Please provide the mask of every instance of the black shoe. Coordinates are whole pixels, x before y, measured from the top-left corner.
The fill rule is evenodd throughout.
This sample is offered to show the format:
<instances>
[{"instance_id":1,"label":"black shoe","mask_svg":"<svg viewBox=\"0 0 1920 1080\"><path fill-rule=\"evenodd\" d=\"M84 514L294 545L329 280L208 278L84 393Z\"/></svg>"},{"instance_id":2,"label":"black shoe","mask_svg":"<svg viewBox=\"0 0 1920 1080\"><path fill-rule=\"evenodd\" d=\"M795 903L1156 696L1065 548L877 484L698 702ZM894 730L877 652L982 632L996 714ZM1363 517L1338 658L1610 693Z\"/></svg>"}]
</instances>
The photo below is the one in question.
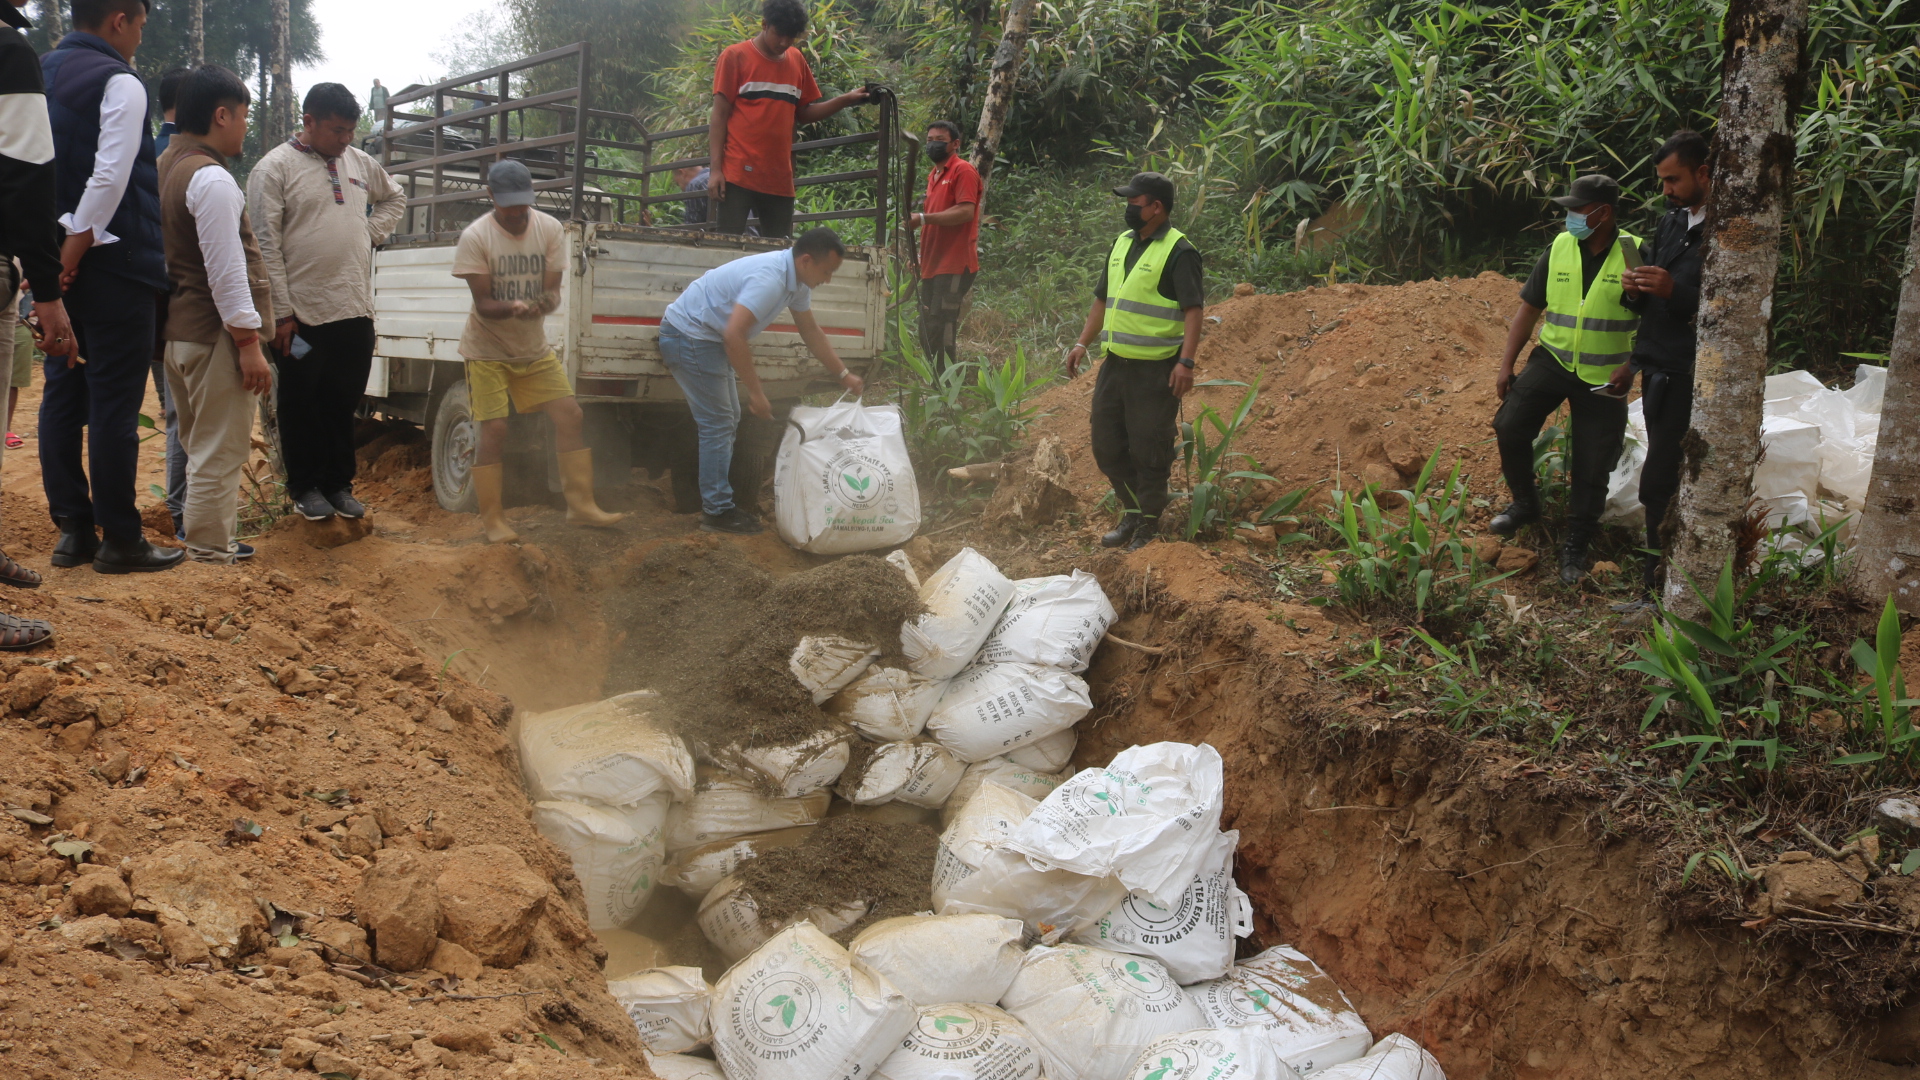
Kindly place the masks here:
<instances>
[{"instance_id":1,"label":"black shoe","mask_svg":"<svg viewBox=\"0 0 1920 1080\"><path fill-rule=\"evenodd\" d=\"M1540 511L1537 504L1524 504L1516 501L1510 504L1490 521L1489 530L1496 535L1507 538L1513 537L1521 527L1539 521Z\"/></svg>"},{"instance_id":2,"label":"black shoe","mask_svg":"<svg viewBox=\"0 0 1920 1080\"><path fill-rule=\"evenodd\" d=\"M1100 542L1101 546L1107 548L1118 548L1128 543L1134 536L1138 529L1140 519L1137 513L1123 513L1122 519L1116 527L1102 535Z\"/></svg>"},{"instance_id":3,"label":"black shoe","mask_svg":"<svg viewBox=\"0 0 1920 1080\"><path fill-rule=\"evenodd\" d=\"M718 514L703 514L700 529L704 531L740 535L756 535L763 531L762 525L756 517L734 506Z\"/></svg>"},{"instance_id":4,"label":"black shoe","mask_svg":"<svg viewBox=\"0 0 1920 1080\"><path fill-rule=\"evenodd\" d=\"M92 522L66 518L55 519L61 534L51 557L52 566L67 568L82 566L92 562L100 546L97 530Z\"/></svg>"},{"instance_id":5,"label":"black shoe","mask_svg":"<svg viewBox=\"0 0 1920 1080\"><path fill-rule=\"evenodd\" d=\"M1154 518L1141 518L1138 526L1122 549L1123 552L1132 552L1142 549L1156 540L1158 536L1158 521Z\"/></svg>"},{"instance_id":6,"label":"black shoe","mask_svg":"<svg viewBox=\"0 0 1920 1080\"><path fill-rule=\"evenodd\" d=\"M1587 555L1588 541L1583 537L1571 535L1561 544L1559 566L1559 577L1563 584L1571 586L1577 584L1587 573Z\"/></svg>"},{"instance_id":7,"label":"black shoe","mask_svg":"<svg viewBox=\"0 0 1920 1080\"><path fill-rule=\"evenodd\" d=\"M185 561L187 553L183 550L155 547L143 537L129 544L121 544L109 538L100 545L92 564L96 572L106 574L121 574L165 571Z\"/></svg>"},{"instance_id":8,"label":"black shoe","mask_svg":"<svg viewBox=\"0 0 1920 1080\"><path fill-rule=\"evenodd\" d=\"M326 497L316 490L304 493L292 499L295 510L308 520L319 521L336 515L337 509Z\"/></svg>"},{"instance_id":9,"label":"black shoe","mask_svg":"<svg viewBox=\"0 0 1920 1080\"><path fill-rule=\"evenodd\" d=\"M326 500L339 515L351 519L360 519L366 516L366 508L352 493L350 489L342 489L326 496Z\"/></svg>"}]
</instances>

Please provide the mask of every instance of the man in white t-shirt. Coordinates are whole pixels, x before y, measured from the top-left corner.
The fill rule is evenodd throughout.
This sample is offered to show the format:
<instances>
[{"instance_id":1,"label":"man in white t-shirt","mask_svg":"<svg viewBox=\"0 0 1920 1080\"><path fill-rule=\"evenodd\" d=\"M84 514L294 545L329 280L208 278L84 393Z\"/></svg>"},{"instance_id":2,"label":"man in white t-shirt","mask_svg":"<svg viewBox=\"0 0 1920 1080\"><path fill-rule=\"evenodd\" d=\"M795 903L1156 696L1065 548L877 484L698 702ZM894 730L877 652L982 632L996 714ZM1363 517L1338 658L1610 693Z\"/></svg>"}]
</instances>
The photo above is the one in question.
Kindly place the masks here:
<instances>
[{"instance_id":1,"label":"man in white t-shirt","mask_svg":"<svg viewBox=\"0 0 1920 1080\"><path fill-rule=\"evenodd\" d=\"M520 539L504 518L502 450L509 412L544 411L553 423L569 524L610 527L626 516L601 510L594 499L591 451L583 439L583 417L564 368L546 339L544 318L558 307L565 263L562 225L552 216L533 210L535 196L529 171L523 163L509 160L494 163L487 176L494 209L464 229L456 249L452 274L467 281L474 301L458 350L463 355L474 420L480 426L480 444L471 475L488 541L498 543Z\"/></svg>"}]
</instances>

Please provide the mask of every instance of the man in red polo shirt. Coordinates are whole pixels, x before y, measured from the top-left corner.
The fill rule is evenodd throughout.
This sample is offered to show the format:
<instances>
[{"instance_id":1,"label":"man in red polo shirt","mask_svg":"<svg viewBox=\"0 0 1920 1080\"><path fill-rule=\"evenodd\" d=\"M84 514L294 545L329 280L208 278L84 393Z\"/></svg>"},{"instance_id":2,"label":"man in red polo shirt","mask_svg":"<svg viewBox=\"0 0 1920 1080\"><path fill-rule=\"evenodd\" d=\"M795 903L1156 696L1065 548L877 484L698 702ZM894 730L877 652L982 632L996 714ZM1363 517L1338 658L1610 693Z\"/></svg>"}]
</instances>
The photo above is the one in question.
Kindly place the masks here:
<instances>
[{"instance_id":1,"label":"man in red polo shirt","mask_svg":"<svg viewBox=\"0 0 1920 1080\"><path fill-rule=\"evenodd\" d=\"M983 183L974 167L958 155L959 127L943 119L932 124L926 134L925 151L932 163L922 212L910 215L909 226L923 228L920 249L919 335L924 354L938 371L956 359L957 330L966 313L971 287L979 269L977 240Z\"/></svg>"},{"instance_id":2,"label":"man in red polo shirt","mask_svg":"<svg viewBox=\"0 0 1920 1080\"><path fill-rule=\"evenodd\" d=\"M709 185L719 233L743 233L750 213L757 214L763 236L790 237L795 200L792 149L795 126L817 122L868 98L864 87L824 101L805 58L795 46L807 30L808 14L799 0L765 0L761 33L722 51L716 64L710 120L710 156L715 163Z\"/></svg>"}]
</instances>

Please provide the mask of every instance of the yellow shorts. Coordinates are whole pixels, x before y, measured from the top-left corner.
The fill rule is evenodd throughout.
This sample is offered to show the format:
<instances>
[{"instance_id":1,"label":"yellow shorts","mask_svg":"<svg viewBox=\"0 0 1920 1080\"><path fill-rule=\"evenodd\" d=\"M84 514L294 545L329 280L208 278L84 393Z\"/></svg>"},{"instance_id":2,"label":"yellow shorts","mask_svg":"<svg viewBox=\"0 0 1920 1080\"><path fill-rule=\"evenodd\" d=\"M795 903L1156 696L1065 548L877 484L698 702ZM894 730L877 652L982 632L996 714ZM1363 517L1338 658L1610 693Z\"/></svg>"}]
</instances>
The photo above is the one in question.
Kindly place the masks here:
<instances>
[{"instance_id":1,"label":"yellow shorts","mask_svg":"<svg viewBox=\"0 0 1920 1080\"><path fill-rule=\"evenodd\" d=\"M553 351L538 360L523 364L473 360L465 361L474 421L483 421L506 418L509 414L508 404L510 396L514 412L528 413L549 402L574 395L566 371Z\"/></svg>"}]
</instances>

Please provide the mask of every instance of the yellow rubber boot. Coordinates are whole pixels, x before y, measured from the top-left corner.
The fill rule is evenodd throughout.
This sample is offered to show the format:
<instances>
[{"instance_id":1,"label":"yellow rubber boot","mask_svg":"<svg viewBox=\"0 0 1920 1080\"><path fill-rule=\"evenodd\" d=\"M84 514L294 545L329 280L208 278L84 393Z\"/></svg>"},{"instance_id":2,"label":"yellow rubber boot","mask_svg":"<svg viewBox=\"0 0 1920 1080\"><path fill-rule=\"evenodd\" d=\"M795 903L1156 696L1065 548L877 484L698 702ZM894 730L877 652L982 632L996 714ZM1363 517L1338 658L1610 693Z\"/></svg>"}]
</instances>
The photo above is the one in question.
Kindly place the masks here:
<instances>
[{"instance_id":1,"label":"yellow rubber boot","mask_svg":"<svg viewBox=\"0 0 1920 1080\"><path fill-rule=\"evenodd\" d=\"M492 543L514 542L521 539L505 519L503 507L503 464L474 466L471 471L471 479L479 506L486 537Z\"/></svg>"},{"instance_id":2,"label":"yellow rubber boot","mask_svg":"<svg viewBox=\"0 0 1920 1080\"><path fill-rule=\"evenodd\" d=\"M590 447L557 455L565 499L568 506L567 523L596 527L611 527L625 518L626 514L606 512L599 507L594 499L592 453Z\"/></svg>"}]
</instances>

